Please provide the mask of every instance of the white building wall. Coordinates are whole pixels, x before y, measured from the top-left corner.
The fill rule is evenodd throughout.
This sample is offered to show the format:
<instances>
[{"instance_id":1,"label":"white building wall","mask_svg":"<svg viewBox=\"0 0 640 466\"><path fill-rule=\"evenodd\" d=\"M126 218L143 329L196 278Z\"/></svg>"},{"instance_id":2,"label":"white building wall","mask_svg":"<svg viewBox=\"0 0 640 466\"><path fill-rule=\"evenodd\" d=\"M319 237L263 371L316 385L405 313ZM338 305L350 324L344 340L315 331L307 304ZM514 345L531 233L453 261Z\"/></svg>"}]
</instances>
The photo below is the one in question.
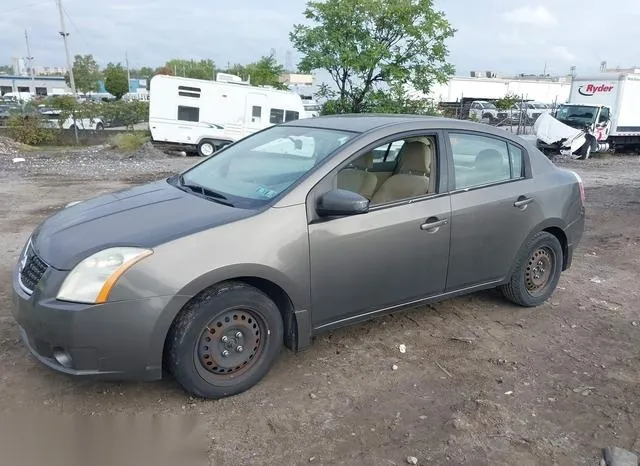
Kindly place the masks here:
<instances>
[{"instance_id":1,"label":"white building wall","mask_svg":"<svg viewBox=\"0 0 640 466\"><path fill-rule=\"evenodd\" d=\"M489 99L499 99L508 94L517 94L527 100L533 100L548 103L556 102L561 103L568 99L570 91L570 80L559 81L489 78L454 77L448 83L434 85L429 95L414 90L408 89L409 95L413 98L429 98L437 102L442 101L454 102L462 98Z\"/></svg>"}]
</instances>

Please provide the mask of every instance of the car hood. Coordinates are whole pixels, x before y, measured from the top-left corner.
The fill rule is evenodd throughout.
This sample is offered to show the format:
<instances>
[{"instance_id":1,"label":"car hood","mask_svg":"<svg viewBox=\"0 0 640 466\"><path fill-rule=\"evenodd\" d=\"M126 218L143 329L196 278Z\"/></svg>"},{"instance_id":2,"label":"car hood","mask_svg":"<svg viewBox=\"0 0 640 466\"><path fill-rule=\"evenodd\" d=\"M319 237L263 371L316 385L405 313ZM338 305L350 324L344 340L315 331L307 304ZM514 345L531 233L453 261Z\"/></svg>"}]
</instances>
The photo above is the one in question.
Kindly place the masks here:
<instances>
[{"instance_id":1,"label":"car hood","mask_svg":"<svg viewBox=\"0 0 640 466\"><path fill-rule=\"evenodd\" d=\"M183 191L163 180L100 196L63 209L42 222L32 236L32 243L37 254L52 267L61 270L69 270L86 257L105 248L117 246L129 246L150 248L171 240L253 215L257 211L226 206Z\"/></svg>"}]
</instances>

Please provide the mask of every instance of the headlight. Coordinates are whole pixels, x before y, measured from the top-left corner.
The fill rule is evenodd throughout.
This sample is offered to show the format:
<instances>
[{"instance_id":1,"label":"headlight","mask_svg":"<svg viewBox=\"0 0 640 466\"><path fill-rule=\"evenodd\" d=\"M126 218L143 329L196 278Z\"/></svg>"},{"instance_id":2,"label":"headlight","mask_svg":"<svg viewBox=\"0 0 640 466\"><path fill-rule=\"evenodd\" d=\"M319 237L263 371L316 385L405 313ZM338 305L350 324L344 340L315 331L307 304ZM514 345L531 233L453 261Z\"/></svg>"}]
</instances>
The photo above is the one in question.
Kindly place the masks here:
<instances>
[{"instance_id":1,"label":"headlight","mask_svg":"<svg viewBox=\"0 0 640 466\"><path fill-rule=\"evenodd\" d=\"M61 300L92 304L106 302L113 287L122 274L140 260L152 254L152 250L130 247L116 247L103 250L92 255L80 262L67 276L58 292L57 299Z\"/></svg>"}]
</instances>

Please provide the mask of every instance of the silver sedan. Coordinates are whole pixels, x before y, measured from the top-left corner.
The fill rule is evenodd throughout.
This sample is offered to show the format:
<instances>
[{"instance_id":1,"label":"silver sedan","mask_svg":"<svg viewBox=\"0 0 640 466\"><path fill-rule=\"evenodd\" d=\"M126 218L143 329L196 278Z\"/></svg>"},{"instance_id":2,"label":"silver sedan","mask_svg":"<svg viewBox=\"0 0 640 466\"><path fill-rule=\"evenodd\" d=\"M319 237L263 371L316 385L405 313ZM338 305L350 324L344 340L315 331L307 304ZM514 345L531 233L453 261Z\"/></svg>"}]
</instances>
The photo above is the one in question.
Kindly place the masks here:
<instances>
[{"instance_id":1,"label":"silver sedan","mask_svg":"<svg viewBox=\"0 0 640 466\"><path fill-rule=\"evenodd\" d=\"M268 128L236 142L176 176L73 204L43 221L28 239L13 275L14 313L24 341L36 358L54 370L81 377L154 380L171 373L189 393L212 399L237 394L260 382L285 344L292 351L305 350L317 334L394 311L489 288L500 287L507 299L520 306L539 306L553 293L561 273L570 267L574 251L584 232L584 188L577 174L557 167L530 143L503 130L472 122L413 116L349 115L297 120Z\"/></svg>"}]
</instances>

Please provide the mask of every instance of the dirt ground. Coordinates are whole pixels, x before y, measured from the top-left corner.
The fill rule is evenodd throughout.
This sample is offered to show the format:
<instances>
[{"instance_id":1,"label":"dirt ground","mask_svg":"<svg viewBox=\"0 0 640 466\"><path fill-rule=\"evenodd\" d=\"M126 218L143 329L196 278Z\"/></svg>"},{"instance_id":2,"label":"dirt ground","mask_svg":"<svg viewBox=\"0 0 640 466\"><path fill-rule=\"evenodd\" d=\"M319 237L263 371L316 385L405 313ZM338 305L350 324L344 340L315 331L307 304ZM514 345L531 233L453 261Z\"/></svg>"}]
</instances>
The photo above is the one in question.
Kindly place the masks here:
<instances>
[{"instance_id":1,"label":"dirt ground","mask_svg":"<svg viewBox=\"0 0 640 466\"><path fill-rule=\"evenodd\" d=\"M640 267L640 156L618 156L557 163L576 170L586 182L587 228L570 271L564 274L550 302L536 309L522 309L509 304L495 291L483 292L386 317L318 337L308 351L295 355L285 349L267 378L246 393L216 402L189 398L172 380L150 383L103 383L72 379L57 374L35 361L19 340L17 328L11 316L11 273L21 246L37 223L66 203L165 176L199 159L173 157L137 158L102 157L99 149L89 154L24 154L27 162L11 163L11 157L0 157L0 278L0 413L71 414L193 414L207 422L210 461L216 465L292 465L297 464L406 465L408 455L418 458L418 464L523 465L599 465L602 447L614 445L636 451L640 450L640 298L637 278ZM406 345L406 353L399 352L399 344Z\"/></svg>"}]
</instances>

